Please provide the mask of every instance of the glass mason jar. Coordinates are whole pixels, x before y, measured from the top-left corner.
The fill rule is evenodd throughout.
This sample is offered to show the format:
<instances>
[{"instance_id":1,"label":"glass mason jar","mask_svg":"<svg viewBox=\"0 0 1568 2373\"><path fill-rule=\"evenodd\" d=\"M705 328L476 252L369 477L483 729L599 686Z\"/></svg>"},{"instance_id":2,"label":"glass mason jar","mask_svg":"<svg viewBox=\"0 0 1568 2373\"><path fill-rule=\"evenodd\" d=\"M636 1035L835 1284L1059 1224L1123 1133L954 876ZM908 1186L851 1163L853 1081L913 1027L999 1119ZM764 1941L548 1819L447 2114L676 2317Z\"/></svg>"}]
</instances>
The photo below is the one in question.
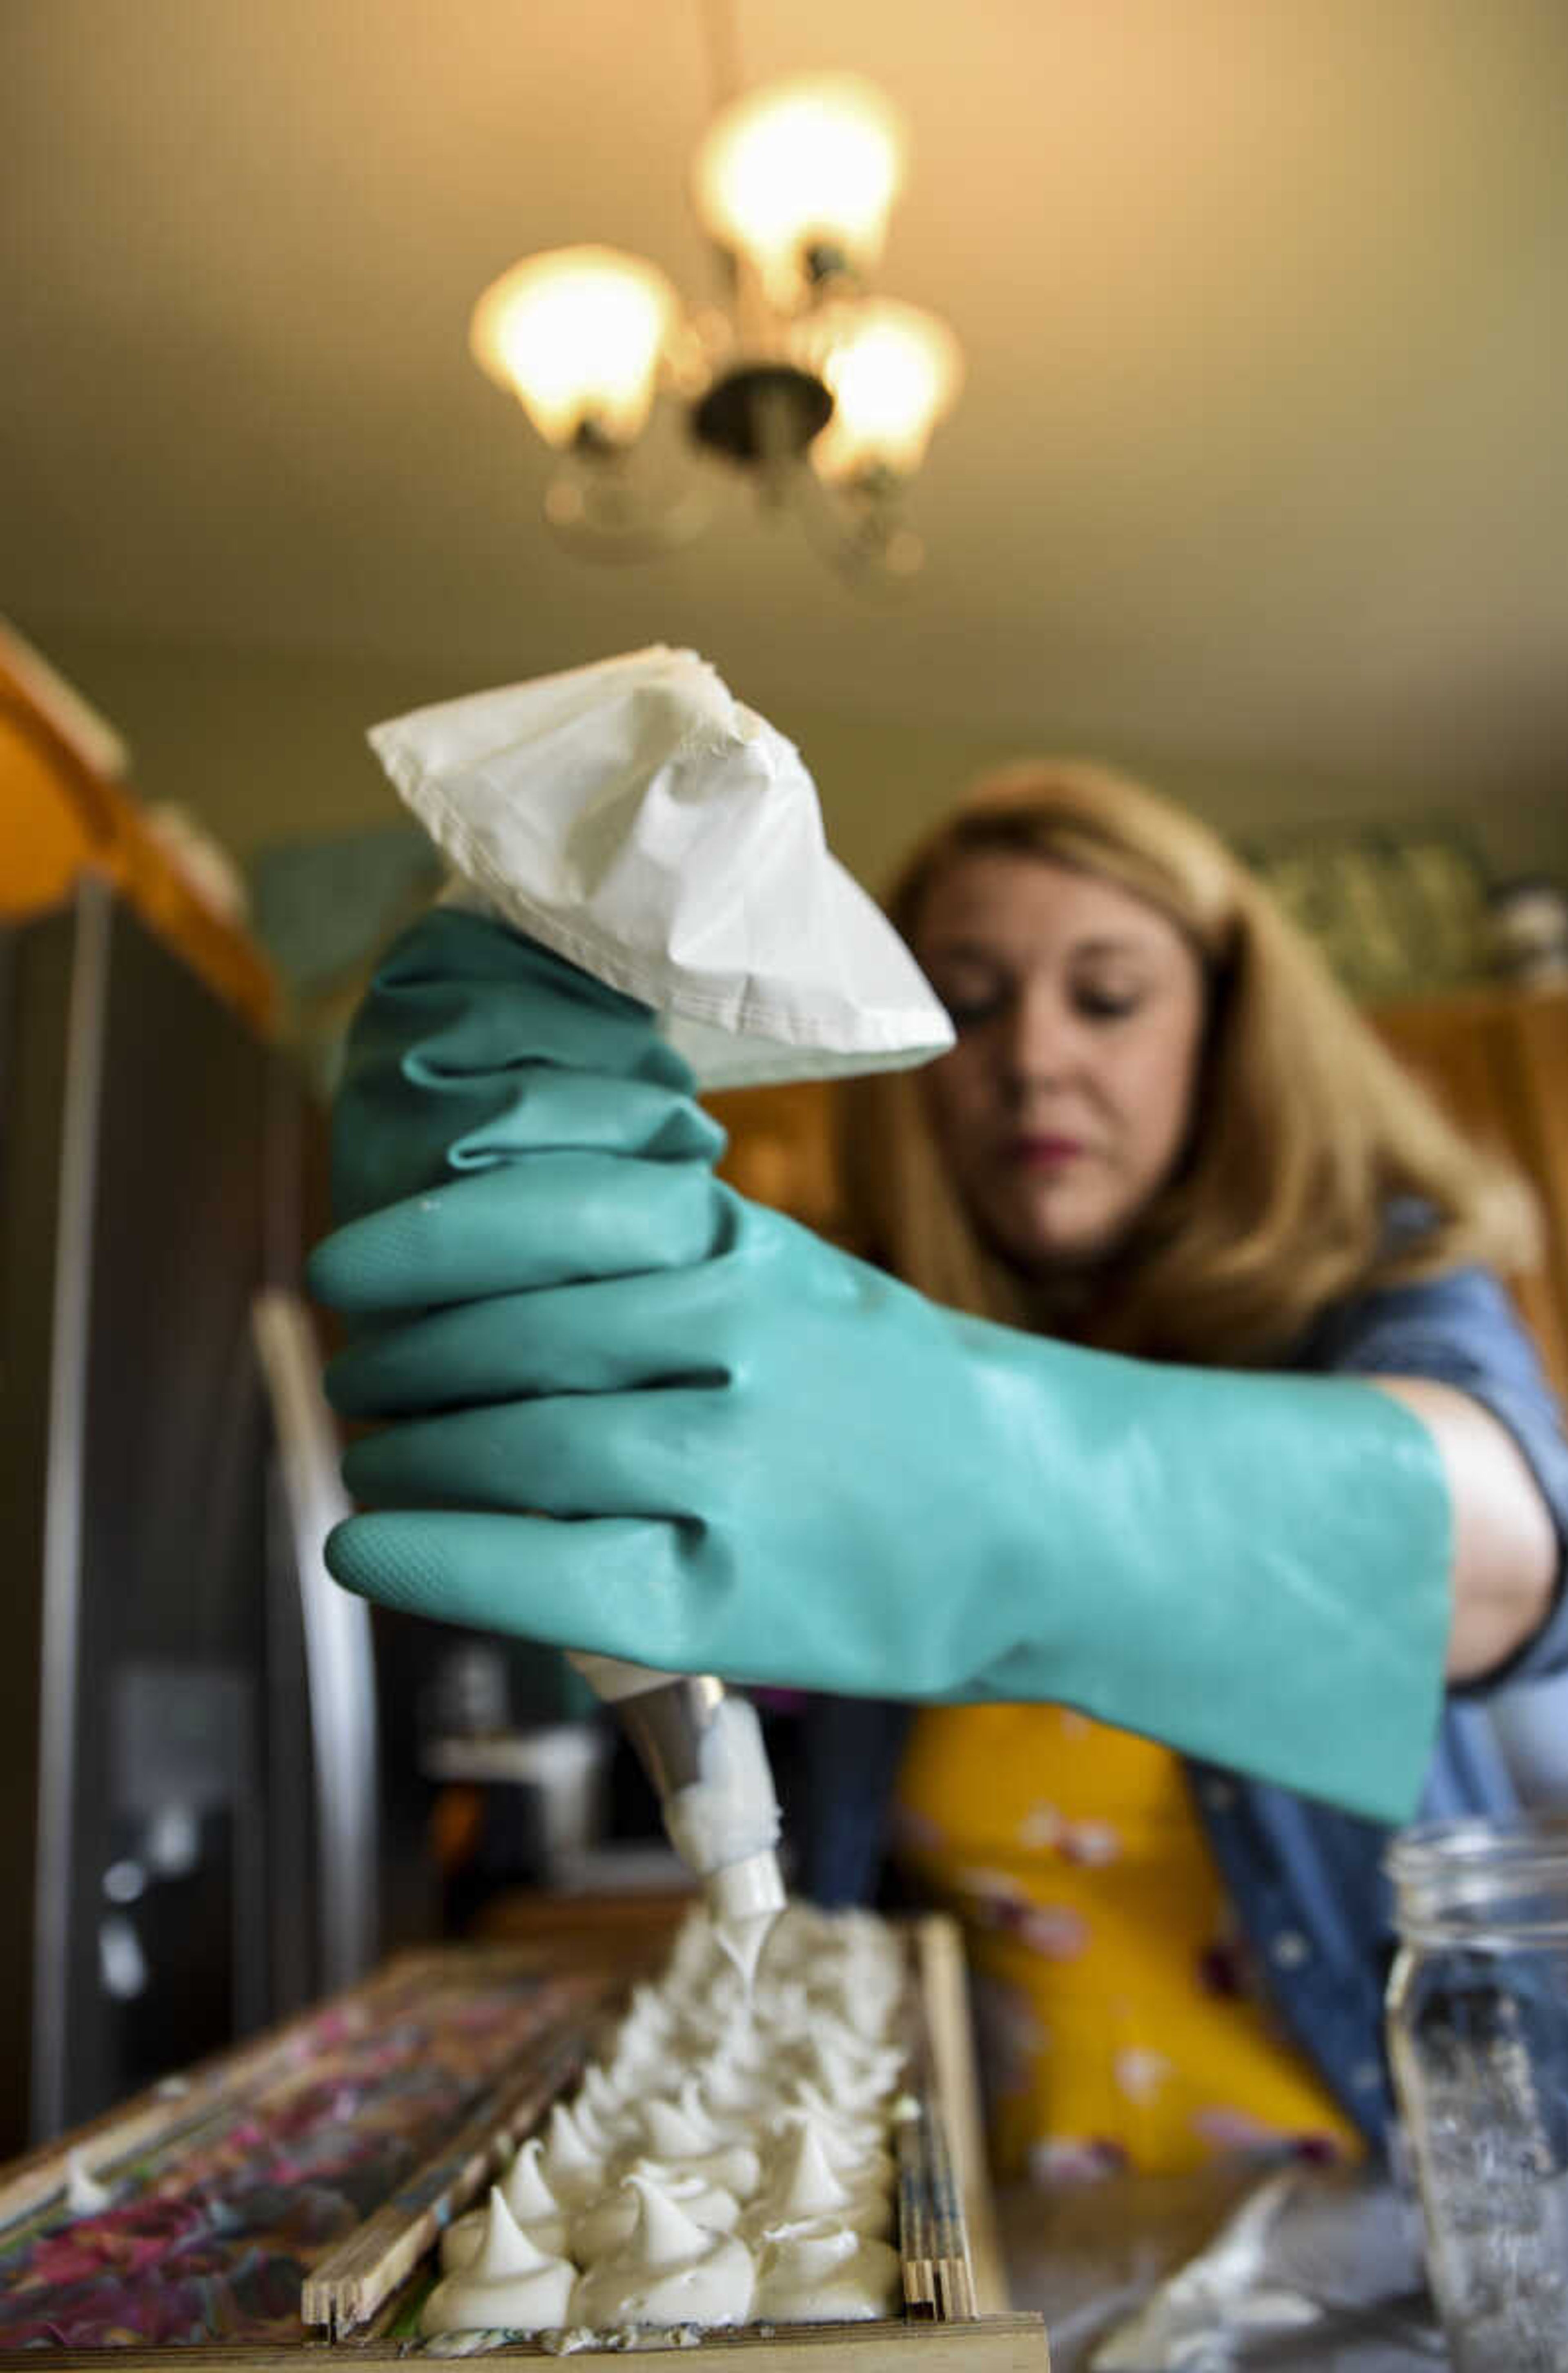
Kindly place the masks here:
<instances>
[{"instance_id":1,"label":"glass mason jar","mask_svg":"<svg viewBox=\"0 0 1568 2373\"><path fill-rule=\"evenodd\" d=\"M1417 1826L1393 1840L1385 1864L1396 1888L1399 1942L1387 1993L1387 2026L1394 2084L1420 2195L1430 2282L1457 2373L1568 2373L1568 1814L1536 1814L1498 1820L1479 1818Z\"/></svg>"}]
</instances>

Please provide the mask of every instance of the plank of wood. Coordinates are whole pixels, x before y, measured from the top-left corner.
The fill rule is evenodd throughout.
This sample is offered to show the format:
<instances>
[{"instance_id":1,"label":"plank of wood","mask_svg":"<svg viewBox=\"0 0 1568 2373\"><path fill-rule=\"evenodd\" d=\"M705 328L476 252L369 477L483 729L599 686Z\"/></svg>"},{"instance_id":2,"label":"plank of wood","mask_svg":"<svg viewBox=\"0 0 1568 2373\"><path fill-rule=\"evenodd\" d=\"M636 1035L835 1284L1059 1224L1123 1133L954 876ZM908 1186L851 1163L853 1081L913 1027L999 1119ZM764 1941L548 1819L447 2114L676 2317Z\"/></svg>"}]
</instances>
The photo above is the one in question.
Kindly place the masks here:
<instances>
[{"instance_id":1,"label":"plank of wood","mask_svg":"<svg viewBox=\"0 0 1568 2373\"><path fill-rule=\"evenodd\" d=\"M956 2195L940 2103L930 2087L929 2075L920 2080L918 2109L895 2127L898 2178L898 2216L906 2315L948 2320L971 2320L977 2313L962 2205Z\"/></svg>"},{"instance_id":2,"label":"plank of wood","mask_svg":"<svg viewBox=\"0 0 1568 2373\"><path fill-rule=\"evenodd\" d=\"M367 2026L374 2016L377 1999L421 1963L436 1957L421 1952L396 1956L370 1978L282 2022L243 2045L216 2053L177 2075L168 2077L93 2121L8 2164L0 2181L0 2229L40 2210L67 2185L73 2157L95 2178L205 2122L297 2061L304 2066L310 2050L310 2037L322 2020L334 2014Z\"/></svg>"},{"instance_id":3,"label":"plank of wood","mask_svg":"<svg viewBox=\"0 0 1568 2373\"><path fill-rule=\"evenodd\" d=\"M941 2107L942 2133L951 2160L945 2193L959 2221L964 2247L950 2231L945 2235L953 2259L963 2258L965 2272L952 2278L954 2290L970 2303L956 2312L980 2316L1006 2312L1010 2301L990 2186L968 2013L967 1986L960 1929L948 1914L928 1914L914 1923L914 1941L933 2089Z\"/></svg>"},{"instance_id":4,"label":"plank of wood","mask_svg":"<svg viewBox=\"0 0 1568 2373\"><path fill-rule=\"evenodd\" d=\"M936 2315L935 2284L931 2267L932 2241L926 2174L924 2112L901 2121L896 2130L897 2159L897 2215L905 2314L928 2319Z\"/></svg>"},{"instance_id":5,"label":"plank of wood","mask_svg":"<svg viewBox=\"0 0 1568 2373\"><path fill-rule=\"evenodd\" d=\"M374 2027L383 1997L399 1993L413 1978L450 1979L454 1964L452 1947L420 1947L394 1955L369 1979L310 2006L239 2047L228 2049L158 2083L98 2118L7 2164L0 2174L0 2231L42 2210L67 2187L73 2160L99 2180L239 2105L260 2087L293 2071L308 2082L322 2023L342 2019L359 2034ZM464 1968L481 1977L553 1971L549 1948L537 1952L509 1946L462 1948Z\"/></svg>"},{"instance_id":6,"label":"plank of wood","mask_svg":"<svg viewBox=\"0 0 1568 2373\"><path fill-rule=\"evenodd\" d=\"M614 1982L605 1973L589 1970L558 1981L571 1991L563 2022L546 2038L532 2040L525 2062L396 2193L311 2270L301 2288L301 2317L307 2326L326 2327L335 2339L365 2326L410 2275L452 2219L502 2168L512 2145L580 2069L589 2052L591 2027Z\"/></svg>"},{"instance_id":7,"label":"plank of wood","mask_svg":"<svg viewBox=\"0 0 1568 2373\"><path fill-rule=\"evenodd\" d=\"M964 2323L802 2325L771 2332L705 2335L697 2359L703 2366L715 2356L732 2360L738 2373L809 2373L814 2353L824 2367L841 2363L856 2373L1051 2373L1043 2320L1036 2314L1009 2314ZM340 2373L407 2373L411 2363L451 2361L411 2348L405 2342L182 2345L175 2349L117 2348L73 2350L69 2363L81 2373L307 2373L311 2365ZM551 2353L527 2343L509 2343L474 2354L485 2363L558 2361Z\"/></svg>"}]
</instances>

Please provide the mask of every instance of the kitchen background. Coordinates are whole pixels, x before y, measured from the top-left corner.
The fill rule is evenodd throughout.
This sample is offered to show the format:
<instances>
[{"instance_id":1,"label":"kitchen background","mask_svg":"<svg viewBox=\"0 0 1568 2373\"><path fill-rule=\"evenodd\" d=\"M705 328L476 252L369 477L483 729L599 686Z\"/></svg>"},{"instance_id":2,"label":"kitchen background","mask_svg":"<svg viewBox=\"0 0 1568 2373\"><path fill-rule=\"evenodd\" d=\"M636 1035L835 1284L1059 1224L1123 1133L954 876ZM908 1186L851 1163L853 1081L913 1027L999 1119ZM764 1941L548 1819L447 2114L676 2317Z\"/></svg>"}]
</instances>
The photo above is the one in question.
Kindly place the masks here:
<instances>
[{"instance_id":1,"label":"kitchen background","mask_svg":"<svg viewBox=\"0 0 1568 2373\"><path fill-rule=\"evenodd\" d=\"M124 742L123 806L93 809L99 850L158 825L109 905L71 894L76 863L24 895L45 796L3 734L0 1211L9 1363L9 1569L30 1578L1 1724L37 1818L16 1823L9 1883L33 1908L0 1964L0 2028L20 2040L0 2098L10 2148L301 1998L391 1935L468 1909L540 1839L493 1828L498 1786L537 1808L539 1779L471 1748L568 1712L527 1664L380 1627L382 1782L348 1712L365 1641L321 1634L310 1543L331 1515L331 1445L287 1314L257 1328L262 1290L291 1293L321 1192L320 1088L371 952L434 886L428 859L363 743L366 726L413 706L660 640L694 646L804 751L837 853L872 887L967 777L1020 751L1095 752L1187 800L1254 853L1406 1047L1527 1158L1552 1195L1568 1185L1568 1043L1557 998L1480 1005L1520 882L1543 882L1550 939L1568 864L1568 18L1555 0L9 0L0 15L0 607ZM908 494L925 565L886 588L849 584L789 503L769 508L736 468L700 464L713 518L696 542L636 562L585 559L543 522L555 459L466 351L474 298L521 254L591 240L653 258L694 304L725 292L687 192L690 158L716 105L753 83L818 66L862 74L896 101L911 147L877 283L944 318L963 346L965 382ZM786 1104L736 1135L746 1184L830 1222L817 1117ZM392 1838L381 1900L322 1931L322 1869L349 1867L368 1795ZM1549 1261L1527 1299L1550 1357L1568 1357L1568 1225L1553 1202ZM269 999L257 952L273 966L282 1056L252 1026ZM664 404L664 465L681 468L677 406Z\"/></svg>"}]
</instances>

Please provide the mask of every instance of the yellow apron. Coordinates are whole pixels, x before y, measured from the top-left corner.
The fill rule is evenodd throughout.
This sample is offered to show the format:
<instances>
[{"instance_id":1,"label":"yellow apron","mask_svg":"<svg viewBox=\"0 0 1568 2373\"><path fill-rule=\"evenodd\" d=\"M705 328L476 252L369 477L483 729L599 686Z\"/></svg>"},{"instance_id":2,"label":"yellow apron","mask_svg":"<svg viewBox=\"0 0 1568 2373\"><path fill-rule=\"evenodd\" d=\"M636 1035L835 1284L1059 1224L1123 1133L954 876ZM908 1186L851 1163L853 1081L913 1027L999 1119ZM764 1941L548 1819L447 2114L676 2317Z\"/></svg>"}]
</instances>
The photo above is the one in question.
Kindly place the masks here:
<instances>
[{"instance_id":1,"label":"yellow apron","mask_svg":"<svg viewBox=\"0 0 1568 2373\"><path fill-rule=\"evenodd\" d=\"M991 2108L991 2138L998 2171L1063 2180L1123 2168L1174 2173L1235 2148L1298 2148L1328 2157L1359 2156L1359 2134L1247 1980L1239 1932L1173 1752L1053 1706L990 1705L933 1709L918 1717L899 1778L895 1832L897 1856L927 1893L958 1914L965 1931Z\"/></svg>"}]
</instances>

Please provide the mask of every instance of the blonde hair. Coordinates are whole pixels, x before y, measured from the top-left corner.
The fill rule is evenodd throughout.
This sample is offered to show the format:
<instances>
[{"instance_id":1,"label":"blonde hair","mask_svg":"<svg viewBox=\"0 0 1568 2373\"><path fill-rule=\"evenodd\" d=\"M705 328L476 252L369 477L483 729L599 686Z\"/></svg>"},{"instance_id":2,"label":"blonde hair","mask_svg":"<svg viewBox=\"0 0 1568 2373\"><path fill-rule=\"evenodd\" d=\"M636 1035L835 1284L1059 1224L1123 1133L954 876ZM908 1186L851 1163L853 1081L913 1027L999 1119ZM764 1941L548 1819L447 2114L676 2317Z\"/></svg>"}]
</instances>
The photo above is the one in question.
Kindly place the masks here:
<instances>
[{"instance_id":1,"label":"blonde hair","mask_svg":"<svg viewBox=\"0 0 1568 2373\"><path fill-rule=\"evenodd\" d=\"M980 779L959 808L913 851L886 902L893 920L913 940L929 890L951 866L973 853L1011 853L1061 864L1123 886L1175 921L1199 953L1208 983L1208 1022L1188 1155L1137 1222L1074 1333L1106 1347L1209 1364L1258 1363L1286 1351L1332 1303L1352 1292L1414 1280L1473 1260L1507 1269L1534 1257L1537 1223L1528 1189L1507 1163L1470 1146L1376 1037L1316 954L1245 865L1199 820L1098 763L1025 761ZM1041 1325L1039 1295L979 1238L948 1175L930 1125L921 1074L895 1073L855 1083L841 1098L841 1143L849 1237L868 1255L938 1300L1015 1324ZM1419 1198L1423 1223L1415 1231L1391 1231L1389 1207L1399 1197Z\"/></svg>"}]
</instances>

